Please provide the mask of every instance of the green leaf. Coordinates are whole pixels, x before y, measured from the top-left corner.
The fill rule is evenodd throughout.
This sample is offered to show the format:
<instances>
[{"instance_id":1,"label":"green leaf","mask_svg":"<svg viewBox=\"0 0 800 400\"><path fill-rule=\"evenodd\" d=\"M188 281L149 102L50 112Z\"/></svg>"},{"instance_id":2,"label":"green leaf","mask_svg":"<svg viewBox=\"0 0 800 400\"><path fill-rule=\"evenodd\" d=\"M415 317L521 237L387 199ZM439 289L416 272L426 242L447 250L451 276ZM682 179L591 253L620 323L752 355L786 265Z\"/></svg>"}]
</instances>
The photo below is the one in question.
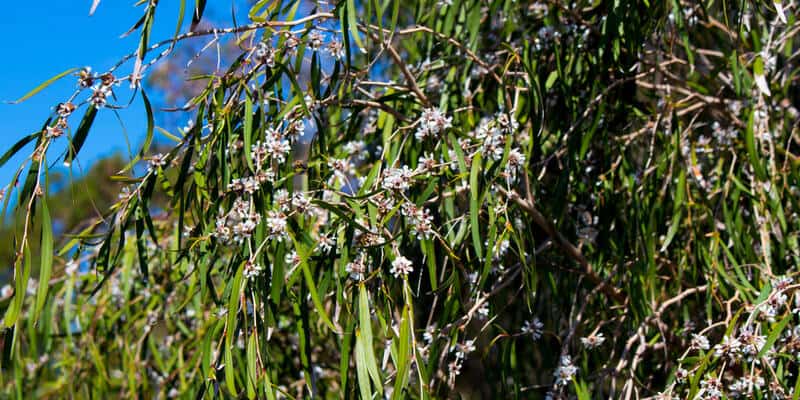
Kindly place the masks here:
<instances>
[{"instance_id":1,"label":"green leaf","mask_svg":"<svg viewBox=\"0 0 800 400\"><path fill-rule=\"evenodd\" d=\"M68 149L64 162L66 166L70 166L81 149L88 135L90 129L93 123L97 113L97 108L93 106L90 106L81 121L73 137Z\"/></svg>"},{"instance_id":2,"label":"green leaf","mask_svg":"<svg viewBox=\"0 0 800 400\"><path fill-rule=\"evenodd\" d=\"M783 317L779 323L773 327L768 336L764 344L757 355L757 359L761 359L772 347L777 340L783 332L787 325L793 318L793 313L787 313L787 315Z\"/></svg>"},{"instance_id":3,"label":"green leaf","mask_svg":"<svg viewBox=\"0 0 800 400\"><path fill-rule=\"evenodd\" d=\"M482 244L480 236L479 215L480 211L479 198L479 191L478 178L481 168L481 155L478 153L474 155L471 166L470 177L470 212L469 212L473 245L475 251L479 259L483 258Z\"/></svg>"},{"instance_id":4,"label":"green leaf","mask_svg":"<svg viewBox=\"0 0 800 400\"><path fill-rule=\"evenodd\" d=\"M300 267L308 287L311 298L317 312L324 322L332 331L336 332L337 330L331 321L326 312L323 305L315 283L315 281L307 262L309 255L308 249L303 245L291 234L292 239L295 245L295 248L300 259Z\"/></svg>"},{"instance_id":5,"label":"green leaf","mask_svg":"<svg viewBox=\"0 0 800 400\"><path fill-rule=\"evenodd\" d=\"M58 74L53 77L42 83L32 90L18 99L14 101L8 102L11 104L17 104L22 102L33 96L53 83L70 74L80 69L78 68L71 68Z\"/></svg>"},{"instance_id":6,"label":"green leaf","mask_svg":"<svg viewBox=\"0 0 800 400\"><path fill-rule=\"evenodd\" d=\"M6 164L12 157L29 143L35 139L41 136L41 132L36 132L24 137L14 144L10 149L6 151L0 159L0 168Z\"/></svg>"},{"instance_id":7,"label":"green leaf","mask_svg":"<svg viewBox=\"0 0 800 400\"><path fill-rule=\"evenodd\" d=\"M346 5L345 9L347 14L347 17L350 33L356 44L361 52L366 52L358 30L358 25L356 19L357 10L354 0L346 0Z\"/></svg>"},{"instance_id":8,"label":"green leaf","mask_svg":"<svg viewBox=\"0 0 800 400\"><path fill-rule=\"evenodd\" d=\"M243 120L244 152L247 164L251 171L255 171L251 154L252 138L253 114L253 105L251 97L249 93L245 92L245 103Z\"/></svg>"},{"instance_id":9,"label":"green leaf","mask_svg":"<svg viewBox=\"0 0 800 400\"><path fill-rule=\"evenodd\" d=\"M362 282L359 286L359 325L361 336L359 339L363 341L365 361L368 372L378 392L382 394L383 390L383 386L374 352L369 303L368 295L365 287Z\"/></svg>"},{"instance_id":10,"label":"green leaf","mask_svg":"<svg viewBox=\"0 0 800 400\"><path fill-rule=\"evenodd\" d=\"M558 71L556 70L552 70L554 71L551 71L546 80L545 85L545 89L547 90L551 89L555 82L557 81L558 77Z\"/></svg>"},{"instance_id":11,"label":"green leaf","mask_svg":"<svg viewBox=\"0 0 800 400\"><path fill-rule=\"evenodd\" d=\"M153 138L154 126L154 115L152 109L151 104L144 90L141 91L141 92L146 113L147 121L147 127L145 139L139 153L142 158L148 151L151 144Z\"/></svg>"},{"instance_id":12,"label":"green leaf","mask_svg":"<svg viewBox=\"0 0 800 400\"><path fill-rule=\"evenodd\" d=\"M206 6L206 0L196 0L191 24L190 27L190 31L194 31L201 20Z\"/></svg>"},{"instance_id":13,"label":"green leaf","mask_svg":"<svg viewBox=\"0 0 800 400\"><path fill-rule=\"evenodd\" d=\"M53 240L52 223L47 203L46 196L43 196L41 201L42 207L42 229L40 253L40 261L39 286L36 295L36 300L33 320L38 320L41 311L46 301L52 269L53 256L54 252L53 245Z\"/></svg>"}]
</instances>

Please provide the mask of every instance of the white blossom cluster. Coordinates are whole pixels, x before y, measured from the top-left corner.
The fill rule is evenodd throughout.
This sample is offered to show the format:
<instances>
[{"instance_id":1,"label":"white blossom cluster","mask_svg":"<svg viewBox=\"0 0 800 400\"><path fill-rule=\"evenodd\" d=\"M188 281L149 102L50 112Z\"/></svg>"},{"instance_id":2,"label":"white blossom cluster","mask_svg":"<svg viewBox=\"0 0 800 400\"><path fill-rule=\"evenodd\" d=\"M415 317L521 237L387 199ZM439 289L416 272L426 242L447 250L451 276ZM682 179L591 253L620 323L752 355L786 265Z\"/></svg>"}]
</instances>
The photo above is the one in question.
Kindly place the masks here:
<instances>
[{"instance_id":1,"label":"white blossom cluster","mask_svg":"<svg viewBox=\"0 0 800 400\"><path fill-rule=\"evenodd\" d=\"M423 140L429 138L436 138L447 129L451 127L452 123L452 117L448 117L443 111L435 108L426 108L417 122L418 126L414 136L419 140Z\"/></svg>"},{"instance_id":2,"label":"white blossom cluster","mask_svg":"<svg viewBox=\"0 0 800 400\"><path fill-rule=\"evenodd\" d=\"M395 278L405 277L413 271L413 264L410 260L403 256L398 256L392 263L390 271Z\"/></svg>"},{"instance_id":3,"label":"white blossom cluster","mask_svg":"<svg viewBox=\"0 0 800 400\"><path fill-rule=\"evenodd\" d=\"M407 190L411 185L413 177L413 172L409 167L404 165L402 168L390 168L384 171L384 175L382 181L382 185L383 189L401 192Z\"/></svg>"},{"instance_id":4,"label":"white blossom cluster","mask_svg":"<svg viewBox=\"0 0 800 400\"><path fill-rule=\"evenodd\" d=\"M254 210L251 202L238 197L234 202L231 209L228 213L217 218L216 223L215 235L220 241L227 242L232 240L236 243L240 244L251 237L257 226L261 220L261 215Z\"/></svg>"},{"instance_id":5,"label":"white blossom cluster","mask_svg":"<svg viewBox=\"0 0 800 400\"><path fill-rule=\"evenodd\" d=\"M411 203L404 203L401 209L402 213L406 218L408 223L411 227L411 232L420 240L430 239L433 234L433 218L427 208L417 206Z\"/></svg>"}]
</instances>

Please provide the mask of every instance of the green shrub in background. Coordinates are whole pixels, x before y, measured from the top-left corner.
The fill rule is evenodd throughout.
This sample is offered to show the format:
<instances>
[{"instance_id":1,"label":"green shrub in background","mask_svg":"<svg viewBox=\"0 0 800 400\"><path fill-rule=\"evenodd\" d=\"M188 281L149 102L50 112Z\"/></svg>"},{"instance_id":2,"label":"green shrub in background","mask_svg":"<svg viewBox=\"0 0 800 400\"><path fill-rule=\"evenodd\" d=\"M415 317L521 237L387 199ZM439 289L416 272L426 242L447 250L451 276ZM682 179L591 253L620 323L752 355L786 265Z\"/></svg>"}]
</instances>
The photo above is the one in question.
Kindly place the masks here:
<instances>
[{"instance_id":1,"label":"green shrub in background","mask_svg":"<svg viewBox=\"0 0 800 400\"><path fill-rule=\"evenodd\" d=\"M2 391L4 398L574 398L797 399L800 295L795 295L798 258L798 183L800 162L797 4L793 1L544 1L482 0L318 2L264 0L253 2L247 22L207 30L200 23L206 1L180 5L193 20L172 38L152 38L149 33L161 3L141 2L140 46L109 71L71 70L55 78L76 77L79 90L57 106L42 130L25 137L0 159L2 165L17 151L31 152L3 199L14 199L15 214L13 282L3 290ZM95 116L128 104L119 94L128 87L144 105L147 130L143 146L112 178L126 187L101 217L60 238L53 234L47 171L56 163L71 164L91 135ZM235 57L187 83L199 93L181 108L194 116L188 127L170 132L154 125L162 110L152 106L141 83L150 71L171 60L174 45L192 41L211 53L222 40L234 45ZM171 138L173 145L160 155L149 149L155 134ZM58 141L67 142L67 152L47 151Z\"/></svg>"}]
</instances>

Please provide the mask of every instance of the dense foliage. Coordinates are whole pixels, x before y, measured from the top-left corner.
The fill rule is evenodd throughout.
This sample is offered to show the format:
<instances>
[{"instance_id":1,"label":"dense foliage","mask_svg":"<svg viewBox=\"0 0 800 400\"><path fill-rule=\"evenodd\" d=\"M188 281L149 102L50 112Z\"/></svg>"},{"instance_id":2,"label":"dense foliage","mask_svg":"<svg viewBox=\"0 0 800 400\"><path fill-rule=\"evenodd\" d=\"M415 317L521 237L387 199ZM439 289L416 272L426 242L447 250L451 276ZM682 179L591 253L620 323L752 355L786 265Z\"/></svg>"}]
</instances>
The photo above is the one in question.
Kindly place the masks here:
<instances>
[{"instance_id":1,"label":"dense foliage","mask_svg":"<svg viewBox=\"0 0 800 400\"><path fill-rule=\"evenodd\" d=\"M180 6L193 21L178 21L176 35L155 43L149 34L160 2L141 0L140 47L107 71L69 70L55 78L76 77L78 90L56 106L43 129L23 138L0 159L2 165L17 151L31 151L3 198L16 208L13 233L13 282L3 290L2 391L4 397L136 398L450 398L797 398L800 296L797 285L800 162L797 5L792 1L627 1L399 0L319 2L264 0L253 2L247 23L207 30L200 22L206 1ZM111 177L125 188L99 219L66 228L70 235L55 235L49 171L56 162L70 165L92 134L94 116L126 106L125 85L146 106L147 130L141 150ZM192 98L178 110L160 110L149 102L142 79L168 62L181 43L192 43L205 54L234 53L185 83ZM194 117L186 128L169 131L154 126L159 114L187 110ZM155 154L149 149L156 134L174 140L167 152ZM48 151L58 141L69 142L66 152Z\"/></svg>"}]
</instances>

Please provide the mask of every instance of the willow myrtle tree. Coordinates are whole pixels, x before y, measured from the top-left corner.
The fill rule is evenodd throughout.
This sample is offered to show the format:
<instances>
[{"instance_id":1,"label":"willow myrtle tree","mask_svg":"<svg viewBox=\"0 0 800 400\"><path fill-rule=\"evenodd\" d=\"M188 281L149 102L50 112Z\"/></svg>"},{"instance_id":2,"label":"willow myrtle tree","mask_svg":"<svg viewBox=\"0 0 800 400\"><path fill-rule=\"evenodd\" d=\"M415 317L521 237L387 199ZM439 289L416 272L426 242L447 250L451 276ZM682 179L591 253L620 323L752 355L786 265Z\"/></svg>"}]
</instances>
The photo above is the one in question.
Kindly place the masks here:
<instances>
[{"instance_id":1,"label":"willow myrtle tree","mask_svg":"<svg viewBox=\"0 0 800 400\"><path fill-rule=\"evenodd\" d=\"M252 5L247 23L206 30L198 26L206 1L190 6L191 27L178 20L176 36L155 43L149 31L163 4L141 1L140 46L107 71L67 71L55 79L76 77L78 90L56 106L41 130L24 137L0 159L3 165L18 151L31 151L4 195L23 217L17 220L13 282L3 290L2 391L7 397L135 398L381 398L512 397L531 398L798 398L800 325L794 279L798 257L798 82L797 5L791 1L624 2L616 1L341 1L336 4L261 0ZM48 173L53 164L71 164L92 134L94 117L128 104L116 97L128 85L146 109L147 130L143 146L113 178L127 185L117 202L91 223L57 241L48 204ZM239 49L234 60L192 81L206 86L182 108L194 115L191 125L172 133L154 126L162 111L152 106L140 82L160 63L169 62L176 44L193 41L210 52L224 39ZM157 130L175 141L164 155L149 150Z\"/></svg>"}]
</instances>

